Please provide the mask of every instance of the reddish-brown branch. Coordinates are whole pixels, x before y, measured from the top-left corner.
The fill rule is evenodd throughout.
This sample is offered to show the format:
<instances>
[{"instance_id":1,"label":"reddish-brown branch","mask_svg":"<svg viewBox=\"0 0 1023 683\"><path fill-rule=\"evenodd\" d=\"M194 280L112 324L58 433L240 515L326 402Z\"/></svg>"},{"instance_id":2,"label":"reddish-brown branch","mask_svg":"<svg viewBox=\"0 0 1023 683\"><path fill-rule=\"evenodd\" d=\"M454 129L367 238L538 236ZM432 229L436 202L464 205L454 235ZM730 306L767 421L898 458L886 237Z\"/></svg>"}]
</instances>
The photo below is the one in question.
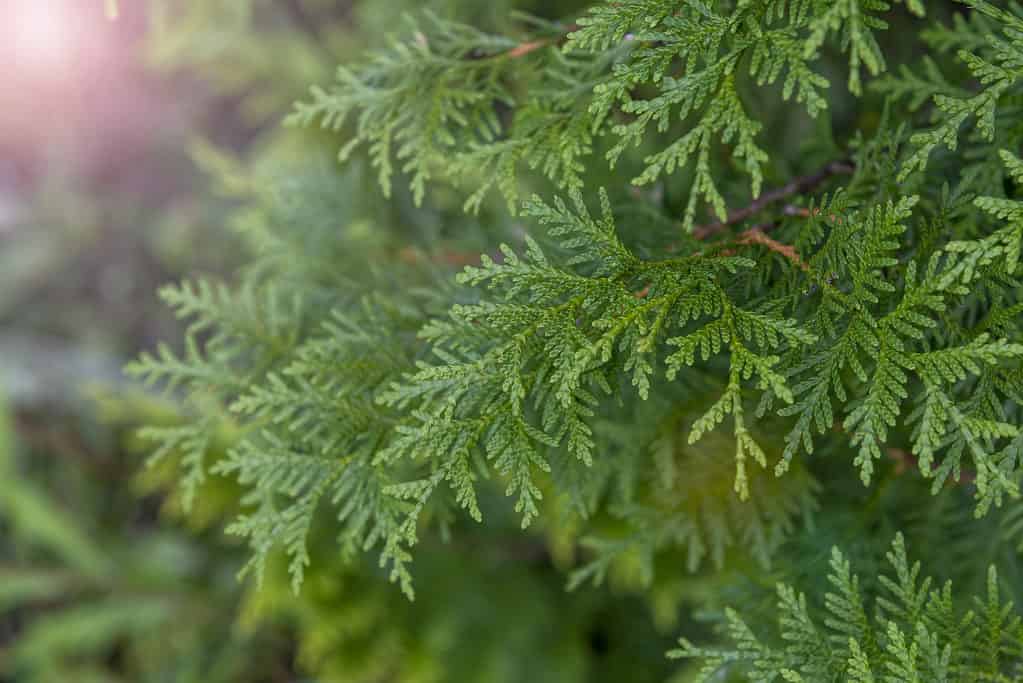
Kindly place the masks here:
<instances>
[{"instance_id":1,"label":"reddish-brown branch","mask_svg":"<svg viewBox=\"0 0 1023 683\"><path fill-rule=\"evenodd\" d=\"M573 23L564 27L561 33L553 37L533 40L522 43L503 54L511 58L519 58L545 47L558 44L567 39L569 34L579 29L577 24Z\"/></svg>"},{"instance_id":2,"label":"reddish-brown branch","mask_svg":"<svg viewBox=\"0 0 1023 683\"><path fill-rule=\"evenodd\" d=\"M470 61L500 59L505 58L518 59L548 46L557 45L566 40L569 34L579 29L578 25L574 23L563 27L560 33L549 37L530 40L518 44L507 50L495 53L483 53L475 51L466 55L462 58ZM414 35L414 40L424 47L428 46L428 39L425 34L417 31Z\"/></svg>"},{"instance_id":3,"label":"reddish-brown branch","mask_svg":"<svg viewBox=\"0 0 1023 683\"><path fill-rule=\"evenodd\" d=\"M747 245L750 244L758 244L763 246L776 253L780 254L791 262L797 267L805 272L809 272L809 265L802 259L793 246L784 244L773 239L764 232L764 227L771 227L772 223L764 226L756 226L742 233L736 241L737 244Z\"/></svg>"},{"instance_id":4,"label":"reddish-brown branch","mask_svg":"<svg viewBox=\"0 0 1023 683\"><path fill-rule=\"evenodd\" d=\"M413 247L404 247L398 253L398 259L407 264L416 265L427 262L460 268L471 265L475 266L480 264L479 254L475 252L463 252L452 250L439 250L431 254L427 254Z\"/></svg>"},{"instance_id":5,"label":"reddish-brown branch","mask_svg":"<svg viewBox=\"0 0 1023 683\"><path fill-rule=\"evenodd\" d=\"M522 43L505 53L506 57L518 58L526 55L534 51L552 44L552 39L540 39Z\"/></svg>"},{"instance_id":6,"label":"reddish-brown branch","mask_svg":"<svg viewBox=\"0 0 1023 683\"><path fill-rule=\"evenodd\" d=\"M729 213L726 220L694 227L692 234L697 239L705 239L723 230L727 227L739 223L752 217L769 206L792 196L811 192L833 176L853 173L854 167L850 160L831 161L813 174L796 177L784 186L762 193L748 206Z\"/></svg>"}]
</instances>

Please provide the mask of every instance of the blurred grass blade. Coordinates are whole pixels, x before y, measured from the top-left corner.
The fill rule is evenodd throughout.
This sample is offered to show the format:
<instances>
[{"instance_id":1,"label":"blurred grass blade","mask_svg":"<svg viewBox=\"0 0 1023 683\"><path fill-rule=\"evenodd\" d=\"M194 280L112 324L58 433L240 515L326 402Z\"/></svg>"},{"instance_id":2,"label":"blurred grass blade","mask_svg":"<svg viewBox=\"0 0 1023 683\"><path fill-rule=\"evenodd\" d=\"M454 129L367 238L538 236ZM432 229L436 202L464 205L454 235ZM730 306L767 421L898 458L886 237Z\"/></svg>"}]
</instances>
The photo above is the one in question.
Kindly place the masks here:
<instances>
[{"instance_id":1,"label":"blurred grass blade","mask_svg":"<svg viewBox=\"0 0 1023 683\"><path fill-rule=\"evenodd\" d=\"M6 401L0 391L0 516L10 523L16 533L21 535L32 544L43 547L55 553L71 567L94 579L100 579L110 574L111 567L102 550L96 545L76 526L74 522L49 500L45 493L19 475L14 462L15 440Z\"/></svg>"},{"instance_id":2,"label":"blurred grass blade","mask_svg":"<svg viewBox=\"0 0 1023 683\"><path fill-rule=\"evenodd\" d=\"M155 598L125 599L111 600L82 605L40 617L34 621L18 639L9 653L9 661L13 663L15 670L36 670L73 657L77 658L105 651L119 638L131 634L150 633L168 618L173 609L167 601Z\"/></svg>"},{"instance_id":3,"label":"blurred grass blade","mask_svg":"<svg viewBox=\"0 0 1023 683\"><path fill-rule=\"evenodd\" d=\"M53 600L64 595L75 582L75 577L65 572L53 571L44 571L34 568L29 570L9 569L0 569L0 614L24 605Z\"/></svg>"}]
</instances>

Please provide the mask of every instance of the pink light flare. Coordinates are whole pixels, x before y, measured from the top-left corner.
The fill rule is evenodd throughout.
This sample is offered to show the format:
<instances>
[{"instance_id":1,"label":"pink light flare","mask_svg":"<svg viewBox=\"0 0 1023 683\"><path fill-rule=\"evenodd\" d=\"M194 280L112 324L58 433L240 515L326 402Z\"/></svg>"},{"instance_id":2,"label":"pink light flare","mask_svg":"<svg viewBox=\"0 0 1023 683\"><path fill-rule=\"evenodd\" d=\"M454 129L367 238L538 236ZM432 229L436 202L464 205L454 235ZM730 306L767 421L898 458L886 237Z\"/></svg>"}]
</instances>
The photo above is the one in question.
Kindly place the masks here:
<instances>
[{"instance_id":1,"label":"pink light flare","mask_svg":"<svg viewBox=\"0 0 1023 683\"><path fill-rule=\"evenodd\" d=\"M61 0L32 0L22 1L14 0L11 11L13 16L8 18L11 34L9 46L12 70L27 76L34 76L42 78L65 75L75 63L76 38L69 4Z\"/></svg>"},{"instance_id":2,"label":"pink light flare","mask_svg":"<svg viewBox=\"0 0 1023 683\"><path fill-rule=\"evenodd\" d=\"M7 33L6 48L0 43L0 53L8 66L3 70L17 79L63 80L71 76L85 46L81 31L85 26L78 6L68 0L8 0L4 9L0 10L0 19L6 26L0 33Z\"/></svg>"},{"instance_id":3,"label":"pink light flare","mask_svg":"<svg viewBox=\"0 0 1023 683\"><path fill-rule=\"evenodd\" d=\"M141 87L149 81L144 78L140 42L146 22L141 3L121 7L121 18L111 21L101 0L0 0L0 159L18 159L23 164L48 163L59 156L61 163L75 161L90 163L107 158L120 147L128 148L138 141L138 133L153 123L152 115L139 112L144 105Z\"/></svg>"}]
</instances>

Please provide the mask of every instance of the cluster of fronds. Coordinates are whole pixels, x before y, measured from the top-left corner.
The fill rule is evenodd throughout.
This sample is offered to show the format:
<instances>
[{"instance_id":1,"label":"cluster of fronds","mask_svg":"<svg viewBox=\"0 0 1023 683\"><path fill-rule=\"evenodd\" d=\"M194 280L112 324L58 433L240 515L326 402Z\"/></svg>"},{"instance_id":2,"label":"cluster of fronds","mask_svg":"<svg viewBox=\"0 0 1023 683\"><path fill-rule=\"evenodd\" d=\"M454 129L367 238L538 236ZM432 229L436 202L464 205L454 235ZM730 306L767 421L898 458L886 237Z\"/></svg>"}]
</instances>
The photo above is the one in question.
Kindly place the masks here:
<instances>
[{"instance_id":1,"label":"cluster of fronds","mask_svg":"<svg viewBox=\"0 0 1023 683\"><path fill-rule=\"evenodd\" d=\"M671 121L684 122L683 133L664 139L658 151L645 155L633 183L643 186L685 167L694 168L683 224L691 229L700 200L708 202L720 220L726 219L726 207L711 160L712 152L726 144L748 178L752 197L761 193L768 154L761 139L762 124L750 114L737 85L742 78L762 87L781 81L784 100L794 98L813 117L828 106L823 93L831 84L814 66L824 46L833 43L849 55L849 89L861 94L860 66L876 76L885 64L874 33L887 27L880 15L889 6L882 2L763 2L706 4L661 0L633 0L597 5L574 26L549 25L528 41L516 42L428 15L423 25L414 24L407 39L395 41L359 68L339 67L336 86L313 89L311 101L299 104L290 121L341 130L348 118L355 118L355 133L339 153L344 160L360 145L367 145L385 191L389 191L395 158L410 177L417 203L423 199L426 181L436 174L455 178L483 175L482 187L467 199L467 208L478 207L489 187L497 185L512 203L518 196L517 168L526 164L567 190L581 187L587 158L604 138L611 140L604 154L613 167L626 151L641 145L653 134L679 129ZM909 0L910 10L922 15L922 4ZM620 122L615 112L629 114L628 122ZM505 117L497 103L512 111ZM563 50L552 47L566 38Z\"/></svg>"},{"instance_id":2,"label":"cluster of fronds","mask_svg":"<svg viewBox=\"0 0 1023 683\"><path fill-rule=\"evenodd\" d=\"M508 496L519 521L568 546L566 565L584 555L569 583L598 582L630 562L646 588L655 584L667 555L692 572L773 566L788 540L862 511L828 504L828 488L847 471L880 490L898 476L928 478L934 495L962 487L980 517L1018 498L1023 464L1023 349L1020 254L1023 237L1023 128L1018 124L1023 27L1020 10L969 0L970 16L925 29L922 2L907 0L903 9L876 0L705 2L628 0L599 3L574 21L530 21L528 35L514 39L428 14L296 107L292 124L318 124L336 135L349 170L291 176L282 190L208 151L206 163L246 204L238 219L260 253L236 289L198 282L166 290L165 298L194 324L181 354L164 349L134 365L137 374L186 392L198 417L190 425L149 435L186 455L186 485L198 495L209 470L236 478L247 492L245 513L231 528L251 541L257 569L277 548L287 552L296 588L311 558L308 540L317 528L336 537L346 552L375 549L391 577L411 596L413 548L432 527L456 535L468 519L487 523ZM970 680L974 672L1013 676L1003 609L995 604L960 624L946 597L919 587L898 541L892 556L897 576L875 622L867 618L844 557L831 562L836 588L824 634L794 592L782 590L784 649L761 645L731 616L736 651L685 650L723 667L746 661L756 680ZM843 85L824 76L843 69L849 94L883 107L882 115L846 130L823 121ZM885 30L891 22L918 35L922 60L886 74ZM225 458L206 463L207 438L226 422L237 428L237 444ZM365 208L360 172L371 168L392 200L389 209ZM486 198L494 186L520 216L512 220ZM818 130L803 155L784 135ZM398 174L408 175L410 194L391 187ZM543 186L542 195L519 201L529 186ZM913 526L908 513L891 524Z\"/></svg>"},{"instance_id":3,"label":"cluster of fronds","mask_svg":"<svg viewBox=\"0 0 1023 683\"><path fill-rule=\"evenodd\" d=\"M700 648L682 638L681 647L668 653L672 658L695 658L704 662L697 681L719 680L724 672L743 672L749 680L803 682L847 681L857 683L928 681L947 683L973 681L1014 681L1023 675L1023 623L1010 602L1003 602L996 568L989 568L985 597L974 597L973 608L963 612L949 582L939 587L929 578L921 578L921 563L909 563L902 535L897 535L887 556L891 573L878 576L878 593L868 602L860 578L838 548L832 550L828 580L833 592L810 599L784 583L777 586L778 644L768 644L758 637L734 610L726 610L724 629L734 649Z\"/></svg>"}]
</instances>

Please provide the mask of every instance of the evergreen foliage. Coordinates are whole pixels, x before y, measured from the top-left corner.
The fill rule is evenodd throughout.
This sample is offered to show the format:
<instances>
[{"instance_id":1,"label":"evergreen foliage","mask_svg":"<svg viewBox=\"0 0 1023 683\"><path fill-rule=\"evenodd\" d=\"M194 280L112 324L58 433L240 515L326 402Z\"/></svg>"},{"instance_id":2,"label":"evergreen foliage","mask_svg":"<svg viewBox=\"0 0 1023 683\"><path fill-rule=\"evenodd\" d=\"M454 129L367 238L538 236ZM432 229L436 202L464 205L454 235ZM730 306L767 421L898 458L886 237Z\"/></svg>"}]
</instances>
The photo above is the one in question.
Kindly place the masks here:
<instances>
[{"instance_id":1,"label":"evergreen foliage","mask_svg":"<svg viewBox=\"0 0 1023 683\"><path fill-rule=\"evenodd\" d=\"M411 14L400 30L314 85L260 159L248 161L202 146L196 156L234 208L231 220L250 245L251 262L231 285L200 278L164 289L163 297L191 327L180 349L167 344L134 362L130 372L182 398L195 419L173 428L148 429L158 453L179 453L184 503L200 501L211 480L229 476L246 492L231 531L248 539L257 575L283 555L296 593L320 562L375 586L380 577L359 558L367 550L409 598L438 589L417 575L419 560L457 563L459 542L514 527L564 574L582 605L602 582L644 595L669 624L686 608L716 612L745 581L782 580L775 607L760 601L747 620L725 612L727 648L684 646L675 655L704 662L687 671L699 680L1008 681L1019 675L1020 630L1001 591L1018 596L1019 487L1023 466L1023 349L1020 257L1023 217L1019 71L1023 66L1023 13L1016 4L787 0L621 0L545 9L544 16L481 18L459 3ZM850 567L877 559L894 532L890 577L862 586ZM973 587L993 561L979 606L965 614L940 577ZM805 574L831 582L821 606L787 586ZM920 549L938 577L922 582L903 545ZM209 441L227 428L235 439L227 454L213 454ZM777 621L780 644L759 640L759 621ZM938 564L942 547L955 548L956 564ZM330 560L340 546L347 570Z\"/></svg>"},{"instance_id":2,"label":"evergreen foliage","mask_svg":"<svg viewBox=\"0 0 1023 683\"><path fill-rule=\"evenodd\" d=\"M1011 602L1003 602L996 568L988 569L985 597L974 597L972 608L962 613L949 581L939 588L930 578L921 578L921 563L909 563L903 537L897 535L887 556L890 574L878 577L881 591L873 600L873 617L865 599L859 576L852 572L849 560L836 547L832 550L828 580L832 590L823 596L823 615L816 615L805 595L781 583L777 590L779 647L763 643L734 610L725 610L725 627L735 649L702 649L683 639L680 648L668 653L672 658L697 658L705 662L696 680L714 680L722 670L745 670L752 681L850 681L858 683L881 681L1012 681L1021 676L1023 625Z\"/></svg>"}]
</instances>

